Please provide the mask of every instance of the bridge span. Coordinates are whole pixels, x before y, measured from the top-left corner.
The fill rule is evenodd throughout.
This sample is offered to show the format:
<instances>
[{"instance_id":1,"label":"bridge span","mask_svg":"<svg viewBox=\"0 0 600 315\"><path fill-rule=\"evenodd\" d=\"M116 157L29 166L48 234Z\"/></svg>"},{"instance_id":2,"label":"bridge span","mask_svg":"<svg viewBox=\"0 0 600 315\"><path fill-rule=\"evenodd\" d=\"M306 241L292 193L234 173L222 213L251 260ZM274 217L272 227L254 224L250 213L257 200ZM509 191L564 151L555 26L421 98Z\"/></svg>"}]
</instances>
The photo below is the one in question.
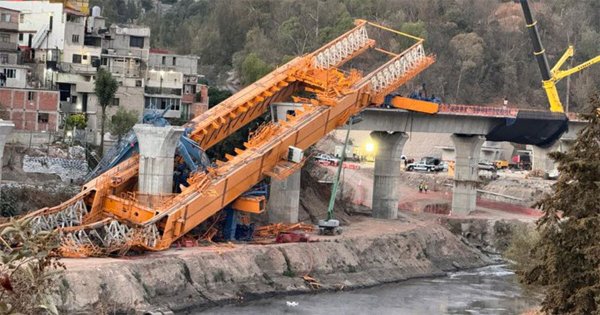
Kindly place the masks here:
<instances>
[{"instance_id":1,"label":"bridge span","mask_svg":"<svg viewBox=\"0 0 600 315\"><path fill-rule=\"evenodd\" d=\"M371 138L379 144L375 159L373 194L373 216L383 218L396 218L401 197L397 189L400 179L403 148L411 132L452 134L451 139L456 154L452 206L452 213L458 215L468 214L476 208L479 154L484 141L507 141L533 145L533 167L547 171L554 169L554 163L546 156L550 152L567 148L586 123L573 114L568 115L568 121L564 115L544 111L526 110L515 108L492 107L468 105L441 104L437 114L427 114L392 108L369 107L362 111L360 121L352 126L352 130L370 131ZM282 187L290 187L299 195L300 176L297 174L287 179L285 185L279 183L272 187L276 192L295 204L297 200L288 198L292 192ZM274 116L284 119L282 115L298 105L291 103L275 104ZM286 213L298 207L287 202L280 203L274 200L278 207L287 209Z\"/></svg>"}]
</instances>

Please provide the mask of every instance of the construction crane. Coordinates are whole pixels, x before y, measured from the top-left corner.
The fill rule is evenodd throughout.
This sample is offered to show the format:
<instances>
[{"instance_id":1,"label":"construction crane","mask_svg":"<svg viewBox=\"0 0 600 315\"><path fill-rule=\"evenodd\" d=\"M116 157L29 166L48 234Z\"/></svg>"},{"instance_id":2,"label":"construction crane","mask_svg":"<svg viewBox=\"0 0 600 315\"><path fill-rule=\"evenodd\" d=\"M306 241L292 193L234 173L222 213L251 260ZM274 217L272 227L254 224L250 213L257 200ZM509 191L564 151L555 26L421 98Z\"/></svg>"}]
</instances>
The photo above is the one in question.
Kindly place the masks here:
<instances>
[{"instance_id":1,"label":"construction crane","mask_svg":"<svg viewBox=\"0 0 600 315\"><path fill-rule=\"evenodd\" d=\"M574 47L570 46L557 62L554 67L550 68L543 45L540 38L537 26L537 22L533 17L528 0L520 0L526 23L532 42L534 50L533 53L537 61L542 77L542 85L546 93L550 107L550 111L555 112L564 112L564 110L555 84L562 79L580 71L596 63L600 62L600 55L593 58L581 64L570 69L564 70L560 69L566 61L574 55Z\"/></svg>"},{"instance_id":2,"label":"construction crane","mask_svg":"<svg viewBox=\"0 0 600 315\"><path fill-rule=\"evenodd\" d=\"M187 137L203 150L207 150L268 111L272 103L291 100L302 105L284 120L269 123L253 133L242 148L235 148L235 155L226 155L226 161L216 161L216 166L192 172L187 179L188 187L181 187L181 193L161 197L160 202L151 206L136 194L138 177L139 156L135 154L85 184L81 192L69 200L55 207L42 209L28 214L33 232L59 229L62 255L74 257L97 256L137 248L156 251L169 248L173 242L223 209L230 207L249 212L259 212L265 197L245 194L266 177L283 179L298 170L303 164L287 161L288 148L292 146L304 150L335 129L341 126L352 116L368 106L382 104L386 96L413 78L433 63L435 58L425 53L422 39L402 33L362 20L356 20L354 28L312 53L292 60L185 124ZM367 51L384 54L387 61L371 72L364 74L354 69L342 70L341 66ZM379 33L388 32L414 40L414 44L403 51L391 52L380 46L368 32Z\"/></svg>"}]
</instances>

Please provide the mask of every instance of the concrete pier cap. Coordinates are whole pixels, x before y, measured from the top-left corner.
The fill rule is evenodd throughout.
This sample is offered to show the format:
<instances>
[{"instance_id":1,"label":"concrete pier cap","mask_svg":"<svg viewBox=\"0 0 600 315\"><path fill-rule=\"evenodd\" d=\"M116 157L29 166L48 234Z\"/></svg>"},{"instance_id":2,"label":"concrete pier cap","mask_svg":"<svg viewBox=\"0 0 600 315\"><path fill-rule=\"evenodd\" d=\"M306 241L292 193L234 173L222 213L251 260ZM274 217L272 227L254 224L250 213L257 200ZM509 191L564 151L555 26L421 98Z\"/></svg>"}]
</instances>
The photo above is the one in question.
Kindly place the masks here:
<instances>
[{"instance_id":1,"label":"concrete pier cap","mask_svg":"<svg viewBox=\"0 0 600 315\"><path fill-rule=\"evenodd\" d=\"M389 219L396 219L398 214L399 194L398 187L400 183L402 150L408 138L407 134L403 132L372 131L370 135L373 140L377 143L377 151L375 159L372 206L372 216L376 218Z\"/></svg>"},{"instance_id":2,"label":"concrete pier cap","mask_svg":"<svg viewBox=\"0 0 600 315\"><path fill-rule=\"evenodd\" d=\"M140 160L138 186L140 194L159 195L172 194L173 178L174 156L179 140L185 129L183 127L171 126L159 127L147 124L136 124L133 128L138 140L140 155Z\"/></svg>"},{"instance_id":3,"label":"concrete pier cap","mask_svg":"<svg viewBox=\"0 0 600 315\"><path fill-rule=\"evenodd\" d=\"M454 185L452 203L452 214L461 215L467 215L476 209L477 189L477 185L479 181L478 174L478 167L481 148L486 138L481 135L471 135L453 134L451 138L454 144L456 157L455 162Z\"/></svg>"}]
</instances>

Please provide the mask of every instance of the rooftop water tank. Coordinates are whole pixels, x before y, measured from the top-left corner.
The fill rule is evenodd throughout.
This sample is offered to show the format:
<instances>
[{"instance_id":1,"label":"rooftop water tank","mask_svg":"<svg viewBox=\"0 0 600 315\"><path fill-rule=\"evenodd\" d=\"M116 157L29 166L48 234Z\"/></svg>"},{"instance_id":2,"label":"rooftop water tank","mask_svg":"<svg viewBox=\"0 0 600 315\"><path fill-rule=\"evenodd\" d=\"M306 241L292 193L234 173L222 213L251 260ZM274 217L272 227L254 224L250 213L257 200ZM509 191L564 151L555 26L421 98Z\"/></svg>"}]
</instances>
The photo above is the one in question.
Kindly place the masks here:
<instances>
[{"instance_id":1,"label":"rooftop water tank","mask_svg":"<svg viewBox=\"0 0 600 315\"><path fill-rule=\"evenodd\" d=\"M92 17L100 17L101 15L101 8L98 6L94 6L92 9Z\"/></svg>"}]
</instances>

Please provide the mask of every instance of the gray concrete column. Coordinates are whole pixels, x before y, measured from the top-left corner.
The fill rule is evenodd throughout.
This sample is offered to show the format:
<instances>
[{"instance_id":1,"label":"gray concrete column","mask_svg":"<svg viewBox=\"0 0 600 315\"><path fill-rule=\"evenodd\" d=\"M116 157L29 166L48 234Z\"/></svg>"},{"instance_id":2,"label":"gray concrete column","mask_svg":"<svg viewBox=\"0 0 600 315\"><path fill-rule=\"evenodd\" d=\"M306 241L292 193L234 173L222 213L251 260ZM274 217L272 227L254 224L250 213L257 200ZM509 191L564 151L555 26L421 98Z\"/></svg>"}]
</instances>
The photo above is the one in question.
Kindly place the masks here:
<instances>
[{"instance_id":1,"label":"gray concrete column","mask_svg":"<svg viewBox=\"0 0 600 315\"><path fill-rule=\"evenodd\" d=\"M391 219L396 219L398 212L400 175L402 159L401 158L403 148L408 138L407 133L399 132L391 133L379 131L373 131L370 135L373 140L377 143L377 153L375 160L372 206L372 216L376 218Z\"/></svg>"},{"instance_id":2,"label":"gray concrete column","mask_svg":"<svg viewBox=\"0 0 600 315\"><path fill-rule=\"evenodd\" d=\"M541 170L545 172L549 172L557 168L557 163L547 155L550 153L556 151L561 152L565 152L569 150L573 144L575 140L573 139L559 139L550 147L546 148L542 148L535 146L531 146L533 155L532 162L532 169L536 170L537 169Z\"/></svg>"},{"instance_id":3,"label":"gray concrete column","mask_svg":"<svg viewBox=\"0 0 600 315\"><path fill-rule=\"evenodd\" d=\"M4 148L7 141L15 125L12 121L6 121L0 120L0 182L1 184L2 172L2 165Z\"/></svg>"},{"instance_id":4,"label":"gray concrete column","mask_svg":"<svg viewBox=\"0 0 600 315\"><path fill-rule=\"evenodd\" d=\"M541 148L536 146L532 146L532 155L533 153L532 162L532 170L541 170L545 172L551 171L555 169L555 165L554 161L548 155L549 153L560 150L560 140L551 146L547 148Z\"/></svg>"},{"instance_id":5,"label":"gray concrete column","mask_svg":"<svg viewBox=\"0 0 600 315\"><path fill-rule=\"evenodd\" d=\"M269 198L267 205L268 211L268 219L270 223L298 223L301 177L301 170L298 170L284 180L271 179Z\"/></svg>"},{"instance_id":6,"label":"gray concrete column","mask_svg":"<svg viewBox=\"0 0 600 315\"><path fill-rule=\"evenodd\" d=\"M174 158L175 151L181 135L184 131L183 127L168 126L164 127L156 127L152 125L142 124L138 124L133 127L139 143L140 159L139 175L138 184L140 193L154 195L168 194L172 193L173 178Z\"/></svg>"},{"instance_id":7,"label":"gray concrete column","mask_svg":"<svg viewBox=\"0 0 600 315\"><path fill-rule=\"evenodd\" d=\"M478 166L482 144L485 140L485 137L476 135L474 136L469 136L453 134L451 138L454 144L455 150L455 166L453 196L452 201L452 214L466 215L475 210L476 206L478 175Z\"/></svg>"}]
</instances>

